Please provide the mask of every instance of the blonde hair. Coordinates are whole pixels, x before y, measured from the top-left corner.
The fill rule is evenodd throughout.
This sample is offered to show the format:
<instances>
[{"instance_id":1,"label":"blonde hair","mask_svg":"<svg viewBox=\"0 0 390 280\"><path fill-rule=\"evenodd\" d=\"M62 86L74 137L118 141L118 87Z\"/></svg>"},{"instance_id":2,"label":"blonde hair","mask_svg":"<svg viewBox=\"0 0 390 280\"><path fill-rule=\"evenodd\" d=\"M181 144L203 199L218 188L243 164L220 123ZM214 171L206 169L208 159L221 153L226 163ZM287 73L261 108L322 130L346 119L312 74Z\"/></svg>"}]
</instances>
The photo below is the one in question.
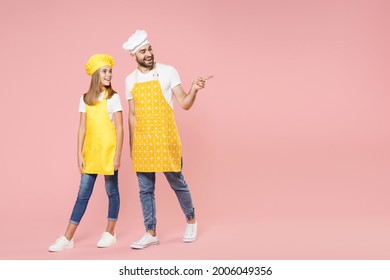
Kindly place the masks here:
<instances>
[{"instance_id":1,"label":"blonde hair","mask_svg":"<svg viewBox=\"0 0 390 280\"><path fill-rule=\"evenodd\" d=\"M89 89L84 95L83 99L86 104L91 106L95 105L98 101L98 98L101 92L100 73L100 67L98 70L94 72L91 76L91 81ZM110 99L116 92L116 91L112 89L111 82L109 86L105 86L107 93L107 99Z\"/></svg>"}]
</instances>

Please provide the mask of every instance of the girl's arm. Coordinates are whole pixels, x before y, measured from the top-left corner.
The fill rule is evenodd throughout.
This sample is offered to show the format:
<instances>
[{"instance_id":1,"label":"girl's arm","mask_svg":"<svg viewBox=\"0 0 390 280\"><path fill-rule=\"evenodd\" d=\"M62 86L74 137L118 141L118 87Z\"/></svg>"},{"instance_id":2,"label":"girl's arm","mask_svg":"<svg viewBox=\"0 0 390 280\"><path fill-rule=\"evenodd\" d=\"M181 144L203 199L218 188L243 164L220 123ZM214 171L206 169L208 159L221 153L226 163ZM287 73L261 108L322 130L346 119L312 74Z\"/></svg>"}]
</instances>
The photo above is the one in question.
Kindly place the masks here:
<instances>
[{"instance_id":1,"label":"girl's arm","mask_svg":"<svg viewBox=\"0 0 390 280\"><path fill-rule=\"evenodd\" d=\"M115 129L116 129L116 150L114 160L114 170L118 170L120 166L121 159L121 155L123 143L123 137L124 133L123 130L123 126L122 111L117 111L119 112L115 112L113 116Z\"/></svg>"},{"instance_id":2,"label":"girl's arm","mask_svg":"<svg viewBox=\"0 0 390 280\"><path fill-rule=\"evenodd\" d=\"M86 113L80 113L80 118L78 134L77 153L78 163L78 167L80 171L81 174L83 169L84 164L83 153L83 147L85 138L86 128Z\"/></svg>"}]
</instances>

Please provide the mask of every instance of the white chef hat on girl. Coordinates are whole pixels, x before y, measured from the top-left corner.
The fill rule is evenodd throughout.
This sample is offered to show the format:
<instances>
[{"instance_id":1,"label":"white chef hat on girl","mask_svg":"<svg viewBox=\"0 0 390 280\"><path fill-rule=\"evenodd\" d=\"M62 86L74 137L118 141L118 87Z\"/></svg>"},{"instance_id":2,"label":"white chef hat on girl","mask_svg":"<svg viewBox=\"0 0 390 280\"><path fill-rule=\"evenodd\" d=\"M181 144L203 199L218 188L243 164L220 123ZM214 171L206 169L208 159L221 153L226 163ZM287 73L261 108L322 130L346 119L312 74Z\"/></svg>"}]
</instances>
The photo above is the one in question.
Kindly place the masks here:
<instances>
[{"instance_id":1,"label":"white chef hat on girl","mask_svg":"<svg viewBox=\"0 0 390 280\"><path fill-rule=\"evenodd\" d=\"M147 39L147 35L146 31L142 30L136 30L136 32L131 35L125 43L123 43L122 47L127 51L131 52L133 54L139 49L143 46L149 43L149 42Z\"/></svg>"}]
</instances>

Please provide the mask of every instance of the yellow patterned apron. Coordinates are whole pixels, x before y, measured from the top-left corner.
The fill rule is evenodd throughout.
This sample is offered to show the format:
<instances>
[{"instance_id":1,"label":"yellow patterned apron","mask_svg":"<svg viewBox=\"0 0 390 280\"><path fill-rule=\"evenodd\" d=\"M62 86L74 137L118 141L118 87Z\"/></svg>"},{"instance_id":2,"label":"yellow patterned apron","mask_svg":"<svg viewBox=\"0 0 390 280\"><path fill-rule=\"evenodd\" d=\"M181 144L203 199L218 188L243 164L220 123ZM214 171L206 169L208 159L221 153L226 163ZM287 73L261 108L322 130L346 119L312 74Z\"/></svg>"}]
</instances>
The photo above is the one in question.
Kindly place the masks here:
<instances>
[{"instance_id":1,"label":"yellow patterned apron","mask_svg":"<svg viewBox=\"0 0 390 280\"><path fill-rule=\"evenodd\" d=\"M92 106L86 105L86 134L84 142L83 152L84 164L83 173L93 174L114 175L114 159L116 148L116 130L109 116L107 106L107 92L105 92L103 100L98 102Z\"/></svg>"},{"instance_id":2,"label":"yellow patterned apron","mask_svg":"<svg viewBox=\"0 0 390 280\"><path fill-rule=\"evenodd\" d=\"M132 158L134 171L141 172L177 172L181 171L181 143L175 121L173 110L166 100L163 94L159 80L153 80L146 82L137 82L137 72L136 70L135 83L132 92L135 104L135 120L134 137L132 149Z\"/></svg>"}]
</instances>

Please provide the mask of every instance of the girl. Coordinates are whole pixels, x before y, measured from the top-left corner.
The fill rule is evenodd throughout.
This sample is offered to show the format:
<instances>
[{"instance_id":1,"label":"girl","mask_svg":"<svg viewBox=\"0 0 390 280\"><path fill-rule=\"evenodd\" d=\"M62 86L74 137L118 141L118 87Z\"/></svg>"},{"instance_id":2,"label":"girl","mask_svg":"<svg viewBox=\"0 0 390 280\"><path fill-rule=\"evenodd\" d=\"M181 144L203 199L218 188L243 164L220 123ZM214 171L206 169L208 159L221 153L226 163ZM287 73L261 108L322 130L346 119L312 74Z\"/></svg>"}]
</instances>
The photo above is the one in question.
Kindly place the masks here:
<instances>
[{"instance_id":1,"label":"girl","mask_svg":"<svg viewBox=\"0 0 390 280\"><path fill-rule=\"evenodd\" d=\"M118 216L120 202L118 186L118 170L120 166L121 154L123 139L122 108L119 96L111 87L112 69L114 65L114 60L110 55L104 54L94 54L88 61L85 67L87 74L91 76L90 90L81 97L79 109L80 113L80 121L78 135L78 166L81 173L81 181L78 194L69 223L64 235L59 238L49 247L49 251L54 252L70 249L74 247L73 237L80 221L85 212L89 200L92 193L97 175L100 174L105 175L105 186L109 201L108 210L108 222L106 230L102 235L97 244L98 247L108 247L116 243L115 227Z\"/></svg>"}]
</instances>

